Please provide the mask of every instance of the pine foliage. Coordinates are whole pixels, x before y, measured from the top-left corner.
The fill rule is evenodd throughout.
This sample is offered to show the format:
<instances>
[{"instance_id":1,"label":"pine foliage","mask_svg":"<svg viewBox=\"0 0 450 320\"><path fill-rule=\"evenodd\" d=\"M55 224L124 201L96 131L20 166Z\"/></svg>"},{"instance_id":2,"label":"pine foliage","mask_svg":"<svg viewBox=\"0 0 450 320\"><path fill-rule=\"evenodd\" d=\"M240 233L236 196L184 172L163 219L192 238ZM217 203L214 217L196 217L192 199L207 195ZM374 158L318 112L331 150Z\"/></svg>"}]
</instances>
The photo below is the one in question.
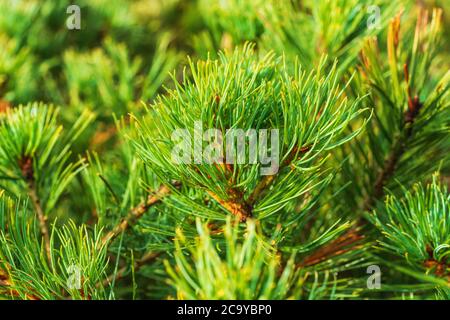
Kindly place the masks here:
<instances>
[{"instance_id":1,"label":"pine foliage","mask_svg":"<svg viewBox=\"0 0 450 320\"><path fill-rule=\"evenodd\" d=\"M81 14L81 30L68 30L66 23L70 1L3 0L0 7L0 299L387 299L450 299L450 213L448 187L450 171L450 137L449 4L445 1L328 0L324 1L228 0L157 0L77 1ZM381 269L380 286L372 287L370 270ZM240 138L226 134L234 129L241 133L245 148L239 149ZM251 142L258 143L258 153L251 149Z\"/></svg>"}]
</instances>

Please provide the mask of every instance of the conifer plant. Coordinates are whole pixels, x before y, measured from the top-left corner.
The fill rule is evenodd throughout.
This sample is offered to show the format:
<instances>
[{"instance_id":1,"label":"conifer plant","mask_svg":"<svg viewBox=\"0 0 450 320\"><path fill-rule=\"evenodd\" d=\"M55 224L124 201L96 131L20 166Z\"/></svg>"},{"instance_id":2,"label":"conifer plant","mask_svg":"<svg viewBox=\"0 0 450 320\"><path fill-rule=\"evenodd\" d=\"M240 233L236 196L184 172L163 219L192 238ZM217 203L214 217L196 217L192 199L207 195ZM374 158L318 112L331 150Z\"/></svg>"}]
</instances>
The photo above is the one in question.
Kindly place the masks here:
<instances>
[{"instance_id":1,"label":"conifer plant","mask_svg":"<svg viewBox=\"0 0 450 320\"><path fill-rule=\"evenodd\" d=\"M450 299L450 88L449 53L450 7L447 1L326 0L285 1L267 0L77 1L80 17L68 16L70 1L3 0L0 7L0 300L102 299ZM72 30L66 20L80 18L80 28Z\"/></svg>"}]
</instances>

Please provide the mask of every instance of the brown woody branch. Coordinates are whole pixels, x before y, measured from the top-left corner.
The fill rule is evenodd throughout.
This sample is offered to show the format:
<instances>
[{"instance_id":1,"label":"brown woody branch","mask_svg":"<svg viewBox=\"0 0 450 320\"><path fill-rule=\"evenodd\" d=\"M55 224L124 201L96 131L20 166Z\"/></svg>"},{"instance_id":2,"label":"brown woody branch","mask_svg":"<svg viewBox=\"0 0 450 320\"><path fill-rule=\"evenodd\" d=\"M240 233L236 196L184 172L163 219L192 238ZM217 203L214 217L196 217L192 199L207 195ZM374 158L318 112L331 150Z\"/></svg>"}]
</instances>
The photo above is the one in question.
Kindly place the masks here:
<instances>
[{"instance_id":1,"label":"brown woody branch","mask_svg":"<svg viewBox=\"0 0 450 320\"><path fill-rule=\"evenodd\" d=\"M365 237L359 234L357 228L352 228L336 239L327 245L320 248L312 254L306 257L298 266L305 267L317 264L335 256L341 255L345 253L356 249L362 246L358 243Z\"/></svg>"},{"instance_id":2,"label":"brown woody branch","mask_svg":"<svg viewBox=\"0 0 450 320\"><path fill-rule=\"evenodd\" d=\"M130 210L126 217L121 220L111 231L104 236L102 240L104 243L109 241L113 239L128 228L129 226L133 224L139 219L148 211L150 207L160 202L163 197L167 196L171 192L170 188L163 184L156 192L149 195L146 200ZM173 186L179 186L179 182L175 182Z\"/></svg>"},{"instance_id":3,"label":"brown woody branch","mask_svg":"<svg viewBox=\"0 0 450 320\"><path fill-rule=\"evenodd\" d=\"M0 114L5 113L10 109L10 105L8 101L2 100L0 100Z\"/></svg>"},{"instance_id":4,"label":"brown woody branch","mask_svg":"<svg viewBox=\"0 0 450 320\"><path fill-rule=\"evenodd\" d=\"M9 295L15 297L21 297L20 293L16 290L11 288L12 285L7 273L0 268L0 295ZM31 294L25 294L25 297L29 300L40 300L40 299L37 295Z\"/></svg>"},{"instance_id":5,"label":"brown woody branch","mask_svg":"<svg viewBox=\"0 0 450 320\"><path fill-rule=\"evenodd\" d=\"M9 278L6 272L4 272L0 267L0 286L10 286Z\"/></svg>"},{"instance_id":6,"label":"brown woody branch","mask_svg":"<svg viewBox=\"0 0 450 320\"><path fill-rule=\"evenodd\" d=\"M433 250L434 249L429 246L427 246L426 251L428 254L429 258L423 262L423 267L429 270L434 270L434 274L439 277L447 277L448 282L450 283L450 264L447 264L449 263L443 261L439 261L435 259L433 254Z\"/></svg>"},{"instance_id":7,"label":"brown woody branch","mask_svg":"<svg viewBox=\"0 0 450 320\"><path fill-rule=\"evenodd\" d=\"M237 188L229 187L227 191L227 197L225 200L215 193L209 190L207 192L210 196L212 198L228 211L238 218L240 222L245 222L248 217L249 219L252 215L252 206L247 203L244 199L242 191ZM233 177L233 172L234 168L232 164L216 163L215 166L218 169L224 171L228 178L228 182L231 186L234 182Z\"/></svg>"},{"instance_id":8,"label":"brown woody branch","mask_svg":"<svg viewBox=\"0 0 450 320\"><path fill-rule=\"evenodd\" d=\"M131 209L129 213L126 218L122 219L120 223L111 231L106 235L104 236L102 240L104 243L113 239L128 228L128 227L134 223L148 211L150 207L160 202L163 197L167 196L170 192L170 188L164 185L162 185L156 192L148 196L145 202L143 202L136 207ZM146 264L156 259L160 254L159 252L147 252L141 259L137 260L134 264L134 269L137 270ZM114 280L118 280L124 277L129 267L122 267L115 275L111 275L102 282L101 281L98 285L106 286ZM180 186L180 182L173 182L172 185L176 187Z\"/></svg>"},{"instance_id":9,"label":"brown woody branch","mask_svg":"<svg viewBox=\"0 0 450 320\"><path fill-rule=\"evenodd\" d=\"M450 269L450 265L447 263L430 258L424 261L423 265L426 269L430 269L434 270L434 274L439 277L447 277L448 282L450 283L450 272L446 270Z\"/></svg>"},{"instance_id":10,"label":"brown woody branch","mask_svg":"<svg viewBox=\"0 0 450 320\"><path fill-rule=\"evenodd\" d=\"M225 200L221 198L216 194L210 191L207 193L222 206L238 218L242 222L246 221L252 214L253 207L263 192L264 192L270 187L275 179L276 175L270 175L268 176L264 176L247 199L248 200L244 200L244 195L238 190L234 188L228 189L229 199ZM283 161L282 166L286 166L292 163L297 154L299 157L309 151L312 147L308 146L300 148L295 147L285 160ZM225 170L232 171L232 167L222 165L221 167Z\"/></svg>"},{"instance_id":11,"label":"brown woody branch","mask_svg":"<svg viewBox=\"0 0 450 320\"><path fill-rule=\"evenodd\" d=\"M386 183L393 175L397 165L406 150L407 141L411 138L413 131L413 124L418 115L422 105L417 95L412 98L410 89L408 85L408 109L404 114L404 125L402 134L399 136L393 144L391 151L386 160L375 181L373 192L364 202L364 209L368 211L373 207L375 201L383 197L384 193L384 187ZM404 68L405 78L408 83L409 77L408 66L405 63Z\"/></svg>"},{"instance_id":12,"label":"brown woody branch","mask_svg":"<svg viewBox=\"0 0 450 320\"><path fill-rule=\"evenodd\" d=\"M252 216L253 207L256 202L263 192L267 190L276 178L276 175L269 175L262 178L248 198L244 199L243 193L238 189L230 187L227 191L228 195L227 199L223 199L212 191L207 191L210 196L229 212L238 217L241 222L244 222ZM299 148L295 147L285 160L283 161L282 166L286 166L290 164L298 154L302 155L310 150L310 146ZM230 173L230 184L233 183L231 174L233 170L232 164L216 164L216 167L221 170L225 171L225 173Z\"/></svg>"},{"instance_id":13,"label":"brown woody branch","mask_svg":"<svg viewBox=\"0 0 450 320\"><path fill-rule=\"evenodd\" d=\"M214 199L222 206L235 216L238 217L241 222L245 222L247 218L251 217L252 213L252 209L248 204L244 202L240 202L237 197L231 197L230 200L226 200L222 199L217 195L214 193L208 190L208 194Z\"/></svg>"},{"instance_id":14,"label":"brown woody branch","mask_svg":"<svg viewBox=\"0 0 450 320\"><path fill-rule=\"evenodd\" d=\"M33 207L36 212L39 224L39 227L44 240L44 244L47 258L50 263L51 259L51 250L49 232L47 224L47 219L41 205L36 186L35 181L33 169L33 159L28 156L23 156L19 161L19 166L22 172L23 177L27 183L28 189L28 195L32 203Z\"/></svg>"},{"instance_id":15,"label":"brown woody branch","mask_svg":"<svg viewBox=\"0 0 450 320\"><path fill-rule=\"evenodd\" d=\"M267 175L262 178L248 198L245 201L242 192L234 188L230 188L228 191L229 195L229 199L225 200L220 198L219 196L208 190L208 194L217 201L217 202L234 215L238 217L241 222L243 222L252 215L253 206L260 197L271 186L277 175ZM287 166L291 164L296 156L299 158L310 150L312 146L300 147L302 148L294 147L293 149L283 162L281 166ZM229 170L232 170L228 167L223 167Z\"/></svg>"},{"instance_id":16,"label":"brown woody branch","mask_svg":"<svg viewBox=\"0 0 450 320\"><path fill-rule=\"evenodd\" d=\"M28 194L32 202L34 208L37 214L39 223L40 230L44 240L45 249L48 260L49 261L51 261L51 250L49 233L47 223L47 218L44 214L43 210L40 204L40 200L37 194L34 184L30 183L29 185L29 189Z\"/></svg>"}]
</instances>

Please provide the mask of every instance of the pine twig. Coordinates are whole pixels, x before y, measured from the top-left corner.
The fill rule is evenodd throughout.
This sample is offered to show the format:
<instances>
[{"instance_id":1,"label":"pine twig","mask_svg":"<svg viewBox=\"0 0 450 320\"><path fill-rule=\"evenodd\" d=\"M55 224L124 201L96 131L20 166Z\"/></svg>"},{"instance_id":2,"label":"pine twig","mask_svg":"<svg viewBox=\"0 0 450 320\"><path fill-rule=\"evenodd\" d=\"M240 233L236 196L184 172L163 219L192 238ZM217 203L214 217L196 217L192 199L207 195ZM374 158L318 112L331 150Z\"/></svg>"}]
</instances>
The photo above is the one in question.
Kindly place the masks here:
<instances>
[{"instance_id":1,"label":"pine twig","mask_svg":"<svg viewBox=\"0 0 450 320\"><path fill-rule=\"evenodd\" d=\"M4 100L0 100L0 114L5 113L10 109L10 105L9 102L8 102Z\"/></svg>"},{"instance_id":2,"label":"pine twig","mask_svg":"<svg viewBox=\"0 0 450 320\"><path fill-rule=\"evenodd\" d=\"M170 192L170 188L163 184L155 193L151 194L147 197L146 201L131 209L126 218L122 219L120 223L111 231L103 237L102 241L105 243L111 240L127 229L129 226L141 217L148 211L150 207L160 202L163 197L167 196ZM137 270L146 264L156 259L161 253L148 252L140 259L135 262L134 269ZM114 274L109 276L102 282L98 283L98 287L100 285L106 286L114 280L122 279L128 269L127 267L123 267ZM178 182L173 182L172 185L178 188L181 184Z\"/></svg>"},{"instance_id":3,"label":"pine twig","mask_svg":"<svg viewBox=\"0 0 450 320\"><path fill-rule=\"evenodd\" d=\"M7 273L5 272L0 268L0 286L10 286L9 278Z\"/></svg>"},{"instance_id":4,"label":"pine twig","mask_svg":"<svg viewBox=\"0 0 450 320\"><path fill-rule=\"evenodd\" d=\"M163 184L156 192L149 195L146 200L130 210L126 217L121 220L112 230L103 237L102 241L105 243L113 239L128 228L132 224L142 217L149 209L151 207L161 201L161 199L170 193L170 188ZM179 183L174 183L175 186L179 186Z\"/></svg>"},{"instance_id":5,"label":"pine twig","mask_svg":"<svg viewBox=\"0 0 450 320\"><path fill-rule=\"evenodd\" d=\"M404 151L404 147L400 138L394 144L390 154L385 161L383 167L380 171L375 181L375 182L372 194L365 199L363 207L365 211L370 211L372 208L376 200L382 198L384 191L384 187L386 183L393 175L395 171L398 162L402 155Z\"/></svg>"},{"instance_id":6,"label":"pine twig","mask_svg":"<svg viewBox=\"0 0 450 320\"><path fill-rule=\"evenodd\" d=\"M228 211L237 217L238 217L241 222L245 222L247 218L252 217L252 207L247 204L244 200L242 191L236 188L229 186L227 190L228 198L224 199L215 193L209 190L206 191L209 195L212 198ZM232 185L233 183L233 178L232 173L234 169L232 164L215 163L215 167L220 170L223 170L225 174L229 175L229 184ZM197 168L196 171L200 172Z\"/></svg>"},{"instance_id":7,"label":"pine twig","mask_svg":"<svg viewBox=\"0 0 450 320\"><path fill-rule=\"evenodd\" d=\"M42 208L39 197L37 193L34 176L33 167L33 161L31 157L25 156L19 160L19 167L21 168L22 174L26 181L28 186L28 195L32 203L34 209L37 215L40 230L44 240L44 244L47 258L50 263L51 259L51 252L50 239L49 232L47 224L47 219Z\"/></svg>"},{"instance_id":8,"label":"pine twig","mask_svg":"<svg viewBox=\"0 0 450 320\"><path fill-rule=\"evenodd\" d=\"M350 229L341 236L336 239L330 243L326 246L320 248L312 254L306 257L299 265L303 267L314 265L319 263L332 257L337 256L356 249L360 247L359 242L365 237L358 233L358 228L355 227Z\"/></svg>"},{"instance_id":9,"label":"pine twig","mask_svg":"<svg viewBox=\"0 0 450 320\"><path fill-rule=\"evenodd\" d=\"M247 218L251 217L252 213L252 208L263 192L264 192L271 186L277 175L267 175L262 178L248 198L245 201L241 193L234 189L229 190L231 200L224 200L214 193L208 190L208 194L226 209L234 215L238 217L241 222L245 222ZM291 164L296 156L300 157L311 149L311 145L299 148L295 146L282 164L283 167Z\"/></svg>"},{"instance_id":10,"label":"pine twig","mask_svg":"<svg viewBox=\"0 0 450 320\"><path fill-rule=\"evenodd\" d=\"M31 200L38 217L39 225L44 241L45 248L48 261L51 261L51 250L49 233L47 223L47 219L40 204L40 200L37 194L34 184L30 184L29 190L28 194Z\"/></svg>"},{"instance_id":11,"label":"pine twig","mask_svg":"<svg viewBox=\"0 0 450 320\"><path fill-rule=\"evenodd\" d=\"M224 200L222 199L217 195L211 191L208 191L208 194L214 199L222 206L234 215L238 217L241 222L245 222L247 218L251 217L252 213L251 212L251 207L247 204L245 202L241 202L237 201L235 197L232 197L235 199L231 200Z\"/></svg>"},{"instance_id":12,"label":"pine twig","mask_svg":"<svg viewBox=\"0 0 450 320\"><path fill-rule=\"evenodd\" d=\"M404 113L404 117L403 121L404 125L401 133L394 143L393 143L391 151L386 159L382 168L379 172L375 181L372 194L365 199L363 203L363 211L371 211L375 203L375 202L384 196L384 187L386 183L394 174L398 163L406 150L406 146L413 133L413 125L415 120L419 114L422 104L419 100L418 96L411 98L411 91L408 85L408 110ZM366 223L360 218L357 227L353 227L346 232L331 243L323 247L319 248L319 250L308 257L306 257L304 261L309 262L320 261L316 258L320 256L322 260L335 255L343 253L339 249L342 243L346 243L347 239L354 239L354 241L359 241L363 236L353 236L358 233L358 228ZM405 78L409 83L409 74L407 64L404 65ZM339 245L336 252L335 248L337 244Z\"/></svg>"},{"instance_id":13,"label":"pine twig","mask_svg":"<svg viewBox=\"0 0 450 320\"><path fill-rule=\"evenodd\" d=\"M417 95L412 100L408 89L408 109L404 115L404 126L401 134L394 143L391 151L377 177L374 186L373 192L364 202L363 208L367 211L371 210L375 201L384 196L384 187L386 183L394 174L398 162L406 151L406 146L408 141L411 137L413 132L413 125L415 120L418 115L422 105ZM407 64L404 65L405 72L405 77L408 78Z\"/></svg>"},{"instance_id":14,"label":"pine twig","mask_svg":"<svg viewBox=\"0 0 450 320\"><path fill-rule=\"evenodd\" d=\"M10 280L8 274L0 268L0 295L7 295L15 297L20 297L20 295L18 291L14 289L11 288L12 285ZM33 294L25 294L25 297L29 300L41 300L37 295ZM5 267L9 270L8 266Z\"/></svg>"}]
</instances>

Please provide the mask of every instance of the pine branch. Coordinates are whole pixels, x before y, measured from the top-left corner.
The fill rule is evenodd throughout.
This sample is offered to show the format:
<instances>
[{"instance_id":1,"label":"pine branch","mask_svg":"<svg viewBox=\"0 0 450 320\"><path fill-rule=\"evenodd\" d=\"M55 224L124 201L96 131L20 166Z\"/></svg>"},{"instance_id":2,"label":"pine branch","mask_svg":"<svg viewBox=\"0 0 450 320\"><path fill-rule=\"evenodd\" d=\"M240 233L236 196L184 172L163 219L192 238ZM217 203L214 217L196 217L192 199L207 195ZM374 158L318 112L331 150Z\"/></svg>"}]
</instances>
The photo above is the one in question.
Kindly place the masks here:
<instances>
[{"instance_id":1,"label":"pine branch","mask_svg":"<svg viewBox=\"0 0 450 320\"><path fill-rule=\"evenodd\" d=\"M103 237L102 241L105 243L115 238L133 224L139 219L154 205L160 202L163 197L167 196L171 192L170 188L165 185L163 185L154 193L149 194L146 200L130 210L126 217L119 222L110 232ZM178 182L172 184L177 187L180 185Z\"/></svg>"},{"instance_id":2,"label":"pine branch","mask_svg":"<svg viewBox=\"0 0 450 320\"><path fill-rule=\"evenodd\" d=\"M367 197L363 203L363 211L370 212L377 201L383 198L384 194L384 185L393 177L398 163L403 155L407 150L407 145L412 135L414 127L414 122L419 114L422 104L419 100L418 95L411 99L411 90L409 84L409 78L408 65L404 63L404 73L406 82L408 85L408 110L404 113L403 120L403 125L397 138L392 145L391 150L376 178L374 185L372 194ZM342 235L332 242L311 255L305 258L303 263L314 264L336 255L344 253L351 249L340 250L342 247L359 242L363 238L362 234L358 236L358 229L366 224L366 221L360 217L357 222L356 226L351 228ZM354 248L358 248L357 244Z\"/></svg>"},{"instance_id":3,"label":"pine branch","mask_svg":"<svg viewBox=\"0 0 450 320\"><path fill-rule=\"evenodd\" d=\"M15 297L20 298L21 296L19 292L18 291L11 288L11 281L6 273L2 272L1 268L0 270L0 296L2 295L6 295ZM28 300L41 300L39 297L33 294L27 294L25 295Z\"/></svg>"},{"instance_id":4,"label":"pine branch","mask_svg":"<svg viewBox=\"0 0 450 320\"><path fill-rule=\"evenodd\" d=\"M439 175L434 175L431 183L425 187L421 183L414 185L411 191L405 190L401 198L391 194L387 197L384 205L377 208L369 218L385 237L379 242L387 251L407 261L414 269L429 275L433 274L437 277L442 278L450 284L450 265L448 257L450 252L449 243L449 227L445 223L450 215L449 194L446 186L439 180Z\"/></svg>"},{"instance_id":5,"label":"pine branch","mask_svg":"<svg viewBox=\"0 0 450 320\"><path fill-rule=\"evenodd\" d=\"M6 113L8 109L9 111L10 105L7 101L1 100L0 101L0 114L5 113Z\"/></svg>"},{"instance_id":6,"label":"pine branch","mask_svg":"<svg viewBox=\"0 0 450 320\"><path fill-rule=\"evenodd\" d=\"M416 97L412 106L405 114L405 124L410 123L411 125L406 127L404 138L399 138L393 145L392 151L386 160L384 165L377 178L374 185L374 193L364 201L364 211L371 211L376 201L381 199L384 195L384 185L394 174L398 162L406 150L406 144L412 133L412 124L417 115L421 105ZM332 242L323 247L319 248L319 250L311 255L306 257L301 264L306 266L315 264L337 255L356 249L360 246L356 244L365 237L362 235L358 234L358 229L366 224L366 221L359 217L359 219L356 226L349 229L349 230Z\"/></svg>"},{"instance_id":7,"label":"pine branch","mask_svg":"<svg viewBox=\"0 0 450 320\"><path fill-rule=\"evenodd\" d=\"M450 166L448 45L440 42L450 28L442 9L433 9L431 17L421 2L401 7L397 3L381 0L361 5L355 0L310 1L280 6L277 1L203 0L177 5L161 5L159 15L119 0L97 22L85 16L92 37L68 37L65 31L57 44L39 35L66 29L63 17L54 20L62 5L48 4L44 13L38 0L32 0L18 7L0 3L0 67L0 300L95 299L120 299L131 293L152 298L166 297L170 289L176 299L321 299L378 298L450 299L450 196L445 183L437 175L427 187L423 183L438 169L447 178ZM383 274L383 290L368 291L358 269L370 263L366 258L390 270ZM175 25L163 17L184 14L189 22L193 11L204 21L200 29L182 22ZM94 207L95 222L79 225L79 212L89 212ZM119 237L137 257L114 251ZM143 25L140 21L149 15L161 22L158 26ZM180 63L187 47L193 48L186 67ZM58 115L60 109L33 101L66 106L62 119ZM51 217L64 215L64 221L53 225ZM102 13L103 0L90 8ZM120 24L120 33L103 25ZM131 13L127 18L116 14L125 8ZM61 68L53 68L51 61L62 61ZM140 34L153 34L143 43ZM21 19L34 22L22 28ZM154 188L142 190L141 181ZM78 155L88 152L87 163ZM414 11L419 11L414 32ZM235 130L236 135L226 136L228 130Z\"/></svg>"},{"instance_id":8,"label":"pine branch","mask_svg":"<svg viewBox=\"0 0 450 320\"><path fill-rule=\"evenodd\" d=\"M20 293L16 290L10 289L6 289L8 296L12 296L17 298L21 298L21 297ZM29 294L25 294L26 299L31 300L41 300L40 298L35 295ZM9 282L4 282L3 284L1 280L0 282L0 286L6 286L6 287L10 286ZM4 294L3 293L0 289L0 294Z\"/></svg>"},{"instance_id":9,"label":"pine branch","mask_svg":"<svg viewBox=\"0 0 450 320\"><path fill-rule=\"evenodd\" d=\"M252 208L260 197L272 185L278 174L267 175L262 178L248 198L245 201L241 192L233 188L229 190L230 195L232 200L223 200L211 191L207 191L209 195L230 212L234 215L238 217L241 222L245 222L247 218L252 217ZM296 145L283 162L281 168L290 165L294 160L294 158L300 159L302 155L308 152L312 148L309 146L298 148Z\"/></svg>"},{"instance_id":10,"label":"pine branch","mask_svg":"<svg viewBox=\"0 0 450 320\"><path fill-rule=\"evenodd\" d=\"M360 241L366 237L360 234L359 229L355 227L350 229L342 235L330 243L325 246L321 247L310 255L303 259L301 263L297 266L304 267L311 266L319 263L336 256L341 255L347 252L361 248Z\"/></svg>"},{"instance_id":11,"label":"pine branch","mask_svg":"<svg viewBox=\"0 0 450 320\"><path fill-rule=\"evenodd\" d=\"M245 222L247 218L251 218L252 212L251 206L244 202L239 202L238 198L234 193L230 200L224 200L222 199L217 195L211 191L208 190L208 194L214 199L222 206L235 216L238 217L241 222ZM232 193L235 191L231 191ZM242 199L242 197L239 198Z\"/></svg>"},{"instance_id":12,"label":"pine branch","mask_svg":"<svg viewBox=\"0 0 450 320\"><path fill-rule=\"evenodd\" d=\"M44 240L45 249L47 258L50 263L51 259L51 252L50 239L49 232L47 224L47 219L42 208L39 196L38 196L35 183L33 168L33 161L31 157L26 156L19 160L19 167L21 168L22 174L24 178L27 183L28 189L28 195L31 200L34 209L37 214L39 225L40 230Z\"/></svg>"},{"instance_id":13,"label":"pine branch","mask_svg":"<svg viewBox=\"0 0 450 320\"><path fill-rule=\"evenodd\" d=\"M34 185L34 183L30 183L29 186L29 190L28 194L32 202L34 208L37 214L39 223L39 226L44 239L44 243L47 257L50 262L51 260L51 253L50 240L48 228L47 223L47 219L44 214L43 210L40 204L40 200L37 194L36 189Z\"/></svg>"},{"instance_id":14,"label":"pine branch","mask_svg":"<svg viewBox=\"0 0 450 320\"><path fill-rule=\"evenodd\" d=\"M411 107L405 114L404 119L404 123L410 125L404 127L404 134L394 142L392 149L377 177L375 181L372 195L366 198L363 205L364 211L371 211L376 202L384 197L384 186L389 179L393 176L398 162L406 150L406 145L412 134L412 127L414 120L417 116L421 105L416 96ZM351 228L332 242L320 248L315 252L305 258L301 265L312 265L332 257L354 249L358 248L357 243L365 237L359 234L359 228L367 223L360 217L357 222L356 226ZM344 249L350 245L352 247Z\"/></svg>"},{"instance_id":15,"label":"pine branch","mask_svg":"<svg viewBox=\"0 0 450 320\"><path fill-rule=\"evenodd\" d=\"M411 98L409 86L408 87L408 110L404 113L403 126L400 135L393 144L389 155L385 161L383 167L380 171L376 179L373 190L373 194L364 201L364 206L365 211L370 211L373 207L375 201L381 199L384 195L384 187L386 183L394 174L397 165L403 154L407 151L406 147L408 142L412 135L414 122L417 117L422 106L422 104L419 100L418 96ZM404 69L406 82L409 83L409 76L407 64L405 64Z\"/></svg>"},{"instance_id":16,"label":"pine branch","mask_svg":"<svg viewBox=\"0 0 450 320\"><path fill-rule=\"evenodd\" d=\"M230 199L223 199L215 193L210 190L207 190L207 193L217 202L228 211L235 216L239 218L239 221L244 222L252 216L252 206L248 202L244 200L244 196L242 191L235 187L229 186L227 189L227 193ZM234 169L233 164L216 163L215 167L222 171L229 176L228 182L232 184L234 182L232 173ZM196 167L196 171L200 173L200 172Z\"/></svg>"},{"instance_id":17,"label":"pine branch","mask_svg":"<svg viewBox=\"0 0 450 320\"><path fill-rule=\"evenodd\" d=\"M446 263L445 261L440 261L434 258L433 251L432 247L427 247L426 250L429 256L429 259L425 260L423 263L423 267L429 270L434 270L434 274L439 277L447 277L447 279L450 285L450 263Z\"/></svg>"},{"instance_id":18,"label":"pine branch","mask_svg":"<svg viewBox=\"0 0 450 320\"><path fill-rule=\"evenodd\" d=\"M7 273L5 272L0 268L0 286L10 286L9 278Z\"/></svg>"}]
</instances>

